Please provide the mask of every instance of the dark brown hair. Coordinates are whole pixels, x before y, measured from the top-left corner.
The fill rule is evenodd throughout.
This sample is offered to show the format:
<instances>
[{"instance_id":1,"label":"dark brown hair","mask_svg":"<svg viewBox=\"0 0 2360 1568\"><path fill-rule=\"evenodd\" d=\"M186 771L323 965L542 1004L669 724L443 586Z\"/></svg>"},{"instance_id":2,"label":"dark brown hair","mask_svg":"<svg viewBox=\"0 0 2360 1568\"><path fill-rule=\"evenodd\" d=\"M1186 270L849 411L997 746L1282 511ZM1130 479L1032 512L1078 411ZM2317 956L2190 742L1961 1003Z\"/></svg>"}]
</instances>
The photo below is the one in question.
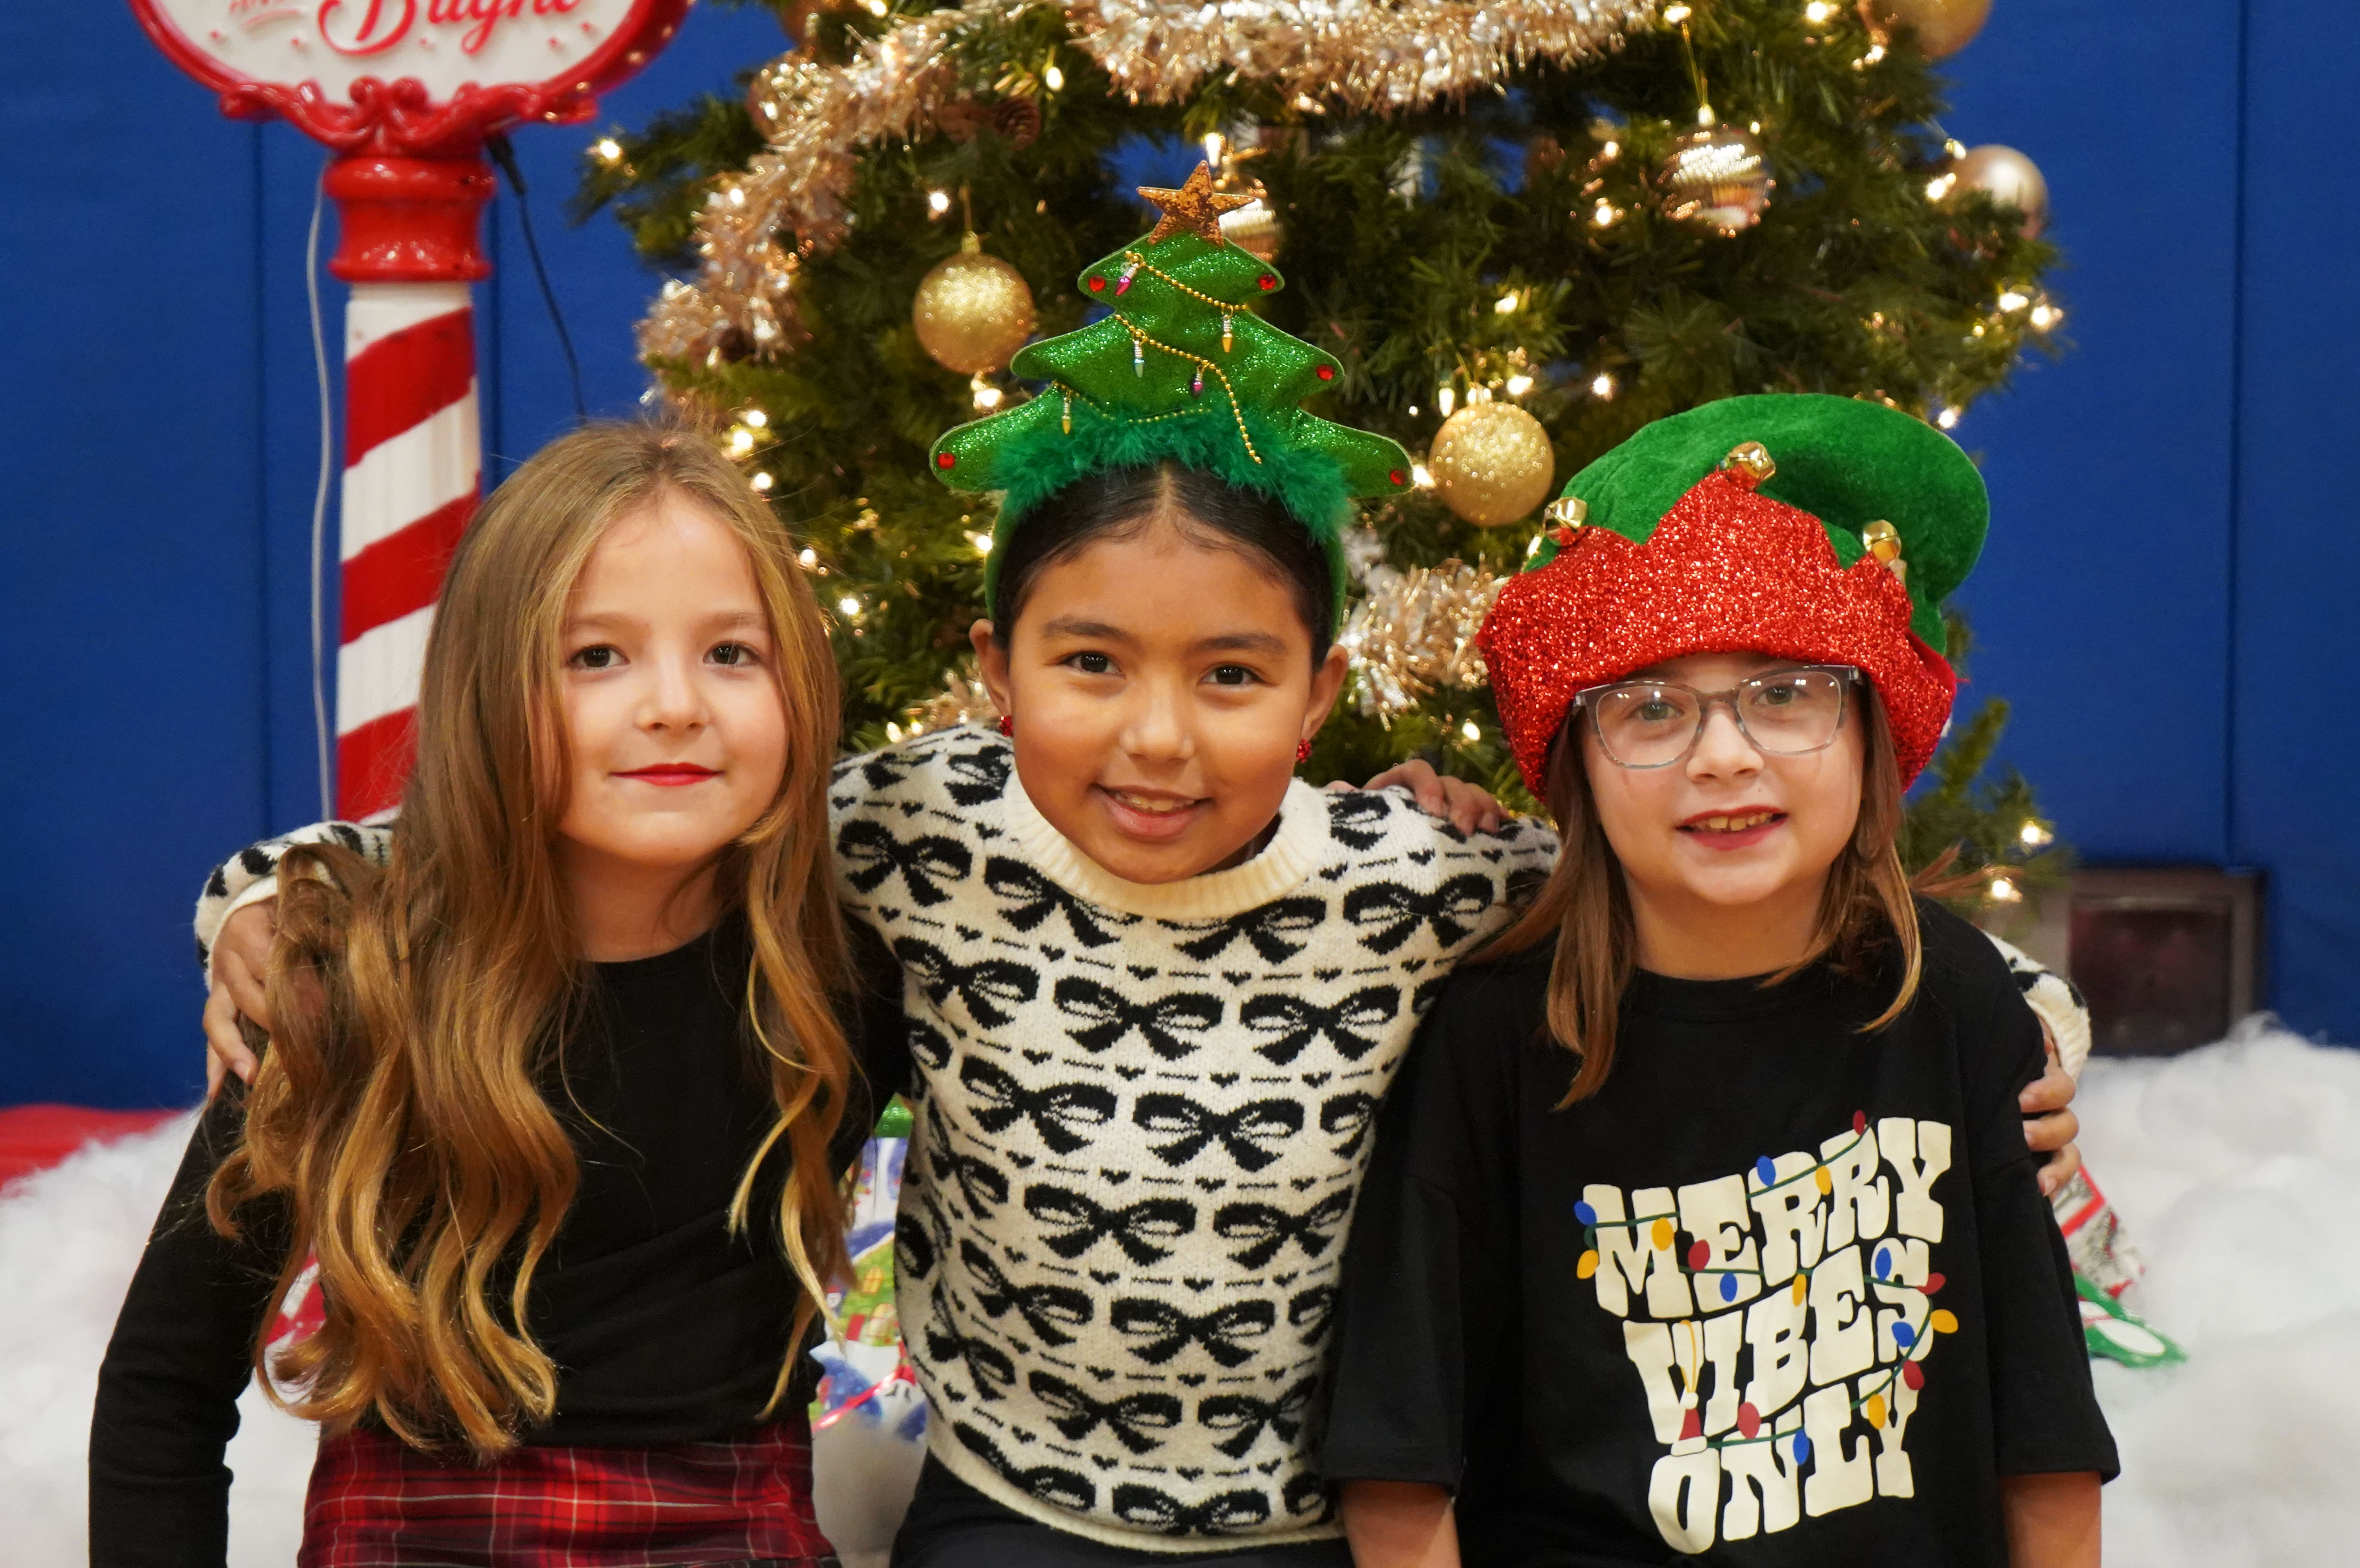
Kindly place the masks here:
<instances>
[{"instance_id":1,"label":"dark brown hair","mask_svg":"<svg viewBox=\"0 0 2360 1568\"><path fill-rule=\"evenodd\" d=\"M1327 556L1305 525L1273 495L1230 485L1214 474L1175 464L1100 469L1057 492L1025 514L1012 531L998 570L992 611L1000 641L1009 640L1040 572L1099 541L1134 539L1160 521L1171 524L1194 545L1232 551L1288 589L1311 640L1314 667L1325 659L1334 638L1334 581Z\"/></svg>"},{"instance_id":2,"label":"dark brown hair","mask_svg":"<svg viewBox=\"0 0 2360 1568\"><path fill-rule=\"evenodd\" d=\"M1581 1059L1561 1107L1599 1092L1613 1065L1622 999L1636 970L1636 934L1624 874L1599 820L1579 734L1580 710L1575 709L1561 729L1549 751L1546 802L1563 840L1557 865L1534 901L1488 950L1487 956L1505 956L1555 941L1546 1009L1551 1034ZM1803 958L1764 981L1775 984L1826 957L1850 973L1866 975L1887 944L1898 944L1901 980L1890 1004L1863 1029L1881 1029L1897 1019L1915 997L1922 972L1922 945L1916 905L1897 846L1903 792L1888 723L1874 691L1863 680L1854 707L1865 723L1859 816L1851 839L1830 869L1812 939Z\"/></svg>"}]
</instances>

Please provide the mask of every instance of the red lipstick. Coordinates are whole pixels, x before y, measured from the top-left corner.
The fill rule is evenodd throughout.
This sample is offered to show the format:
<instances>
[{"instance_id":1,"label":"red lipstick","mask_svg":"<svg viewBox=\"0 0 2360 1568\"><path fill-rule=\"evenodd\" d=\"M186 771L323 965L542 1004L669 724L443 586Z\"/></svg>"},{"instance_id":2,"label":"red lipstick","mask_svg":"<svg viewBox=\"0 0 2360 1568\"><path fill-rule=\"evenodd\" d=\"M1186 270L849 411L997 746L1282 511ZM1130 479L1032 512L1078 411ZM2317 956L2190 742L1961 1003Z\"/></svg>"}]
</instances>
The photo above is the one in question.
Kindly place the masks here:
<instances>
[{"instance_id":1,"label":"red lipstick","mask_svg":"<svg viewBox=\"0 0 2360 1568\"><path fill-rule=\"evenodd\" d=\"M718 775L717 770L686 762L668 762L617 773L617 777L633 779L657 785L670 787L692 784Z\"/></svg>"}]
</instances>

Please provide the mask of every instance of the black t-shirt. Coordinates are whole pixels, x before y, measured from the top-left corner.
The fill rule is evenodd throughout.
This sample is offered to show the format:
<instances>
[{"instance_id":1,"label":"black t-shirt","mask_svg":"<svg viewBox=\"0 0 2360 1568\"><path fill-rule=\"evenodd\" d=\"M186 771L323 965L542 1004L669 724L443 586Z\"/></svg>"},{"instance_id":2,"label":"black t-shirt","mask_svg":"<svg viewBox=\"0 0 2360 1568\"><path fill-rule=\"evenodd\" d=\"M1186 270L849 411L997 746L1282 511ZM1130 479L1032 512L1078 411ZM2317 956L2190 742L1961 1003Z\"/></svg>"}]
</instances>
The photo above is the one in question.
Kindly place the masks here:
<instances>
[{"instance_id":1,"label":"black t-shirt","mask_svg":"<svg viewBox=\"0 0 2360 1568\"><path fill-rule=\"evenodd\" d=\"M2094 1398L2065 1253L2024 1139L2016 1095L2042 1066L2041 1033L1993 946L1963 920L1923 905L1924 980L1910 1009L1887 1030L1860 1033L1895 992L1895 972L1853 981L1821 963L1778 985L1638 976L1624 1002L1617 1056L1601 1093L1557 1111L1578 1063L1546 1031L1547 948L1461 970L1437 1002L1385 1110L1349 1245L1325 1467L1329 1477L1412 1480L1456 1488L1463 1560L1490 1568L1592 1568L1689 1561L1731 1564L2005 1564L1998 1478L2008 1474L2116 1470L2115 1452Z\"/></svg>"},{"instance_id":2,"label":"black t-shirt","mask_svg":"<svg viewBox=\"0 0 2360 1568\"><path fill-rule=\"evenodd\" d=\"M596 965L557 1079L546 1091L577 1153L580 1184L559 1236L536 1272L527 1306L527 1325L558 1369L554 1416L519 1435L526 1445L651 1444L729 1437L753 1429L775 1386L801 1290L776 1242L776 1201L788 1167L782 1146L766 1163L743 1234L730 1235L727 1217L742 1175L776 1116L770 1087L747 1044L740 1019L750 950L742 921L733 919L687 947L644 960ZM244 1095L224 1091L201 1120L131 1286L101 1372L90 1453L93 1564L221 1563L229 1475L222 1461L287 1244L283 1208L266 1199L240 1212L246 1234L233 1244L204 1221L203 1189L239 1137ZM855 938L866 982L843 1013L862 1074L834 1152L839 1171L857 1153L880 1108L908 1075L889 965L865 936ZM789 1400L809 1398L808 1361ZM487 1294L505 1300L505 1279Z\"/></svg>"}]
</instances>

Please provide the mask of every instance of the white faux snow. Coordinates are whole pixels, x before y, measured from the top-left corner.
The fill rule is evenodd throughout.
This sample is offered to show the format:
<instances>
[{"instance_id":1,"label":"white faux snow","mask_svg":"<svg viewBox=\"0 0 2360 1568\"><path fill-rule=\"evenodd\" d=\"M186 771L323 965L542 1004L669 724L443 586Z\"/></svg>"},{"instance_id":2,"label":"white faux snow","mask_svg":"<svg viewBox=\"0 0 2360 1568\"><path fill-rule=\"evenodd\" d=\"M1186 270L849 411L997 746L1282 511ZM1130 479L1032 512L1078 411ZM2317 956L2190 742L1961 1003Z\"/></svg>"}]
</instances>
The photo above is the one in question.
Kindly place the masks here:
<instances>
[{"instance_id":1,"label":"white faux snow","mask_svg":"<svg viewBox=\"0 0 2360 1568\"><path fill-rule=\"evenodd\" d=\"M2165 1061L2092 1060L2078 1101L2089 1168L2151 1266L2129 1304L2191 1351L2186 1366L2142 1373L2098 1363L2098 1386L2123 1454L2125 1475L2105 1491L2107 1561L2136 1568L2269 1568L2353 1560L2360 1541L2360 1488L2350 1478L2350 1455L2360 1452L2360 1052L2313 1045L2252 1025L2223 1043ZM10 1568L71 1568L84 1562L84 1458L95 1371L130 1274L188 1133L179 1119L156 1132L84 1151L0 1195L0 1343L16 1348L0 1365L0 1507ZM231 1451L233 1568L282 1568L293 1560L312 1432L248 1391L244 1427ZM818 1455L821 1513L836 1528L881 1546L880 1495L908 1486L907 1454L896 1451L873 1479L860 1475L859 1444L822 1440Z\"/></svg>"}]
</instances>

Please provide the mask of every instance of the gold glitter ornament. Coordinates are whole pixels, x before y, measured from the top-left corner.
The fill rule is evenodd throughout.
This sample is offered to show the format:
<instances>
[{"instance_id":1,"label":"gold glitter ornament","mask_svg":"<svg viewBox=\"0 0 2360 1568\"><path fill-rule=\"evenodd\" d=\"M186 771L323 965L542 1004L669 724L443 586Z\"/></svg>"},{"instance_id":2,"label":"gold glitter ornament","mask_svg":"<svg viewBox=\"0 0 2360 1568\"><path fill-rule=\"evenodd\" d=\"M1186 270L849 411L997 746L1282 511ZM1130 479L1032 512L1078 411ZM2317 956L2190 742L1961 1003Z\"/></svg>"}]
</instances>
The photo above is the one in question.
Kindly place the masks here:
<instances>
[{"instance_id":1,"label":"gold glitter ornament","mask_svg":"<svg viewBox=\"0 0 2360 1568\"><path fill-rule=\"evenodd\" d=\"M2027 238L2037 238L2045 227L2049 210L2046 179L2032 159L2016 148L1998 144L1987 144L1972 148L1949 165L1948 172L1954 176L1953 192L1980 189L2000 204L2016 209L2024 215L2023 233Z\"/></svg>"},{"instance_id":2,"label":"gold glitter ornament","mask_svg":"<svg viewBox=\"0 0 2360 1568\"><path fill-rule=\"evenodd\" d=\"M1768 206L1775 186L1759 141L1743 127L1719 124L1703 126L1677 138L1657 170L1663 209L1669 217L1699 229L1730 237L1756 224Z\"/></svg>"},{"instance_id":3,"label":"gold glitter ornament","mask_svg":"<svg viewBox=\"0 0 2360 1568\"><path fill-rule=\"evenodd\" d=\"M918 286L912 308L912 324L926 353L949 369L969 375L1002 368L1031 334L1035 322L1034 303L1029 286L1019 270L1007 261L982 253L978 237L969 232L963 240L960 251L932 269Z\"/></svg>"},{"instance_id":4,"label":"gold glitter ornament","mask_svg":"<svg viewBox=\"0 0 2360 1568\"><path fill-rule=\"evenodd\" d=\"M1512 403L1495 400L1470 404L1447 419L1433 440L1426 465L1438 495L1456 515L1477 526L1497 526L1527 517L1547 494L1554 474L1554 455L1546 428L1528 411Z\"/></svg>"},{"instance_id":5,"label":"gold glitter ornament","mask_svg":"<svg viewBox=\"0 0 2360 1568\"><path fill-rule=\"evenodd\" d=\"M1992 0L1859 0L1858 11L1873 36L1883 43L1895 28L1913 27L1919 47L1928 59L1943 59L1962 48L1979 33L1989 17Z\"/></svg>"},{"instance_id":6,"label":"gold glitter ornament","mask_svg":"<svg viewBox=\"0 0 2360 1568\"><path fill-rule=\"evenodd\" d=\"M1265 263L1274 261L1284 243L1284 227L1268 203L1266 192L1257 183L1251 204L1223 214L1219 221L1221 236Z\"/></svg>"}]
</instances>

